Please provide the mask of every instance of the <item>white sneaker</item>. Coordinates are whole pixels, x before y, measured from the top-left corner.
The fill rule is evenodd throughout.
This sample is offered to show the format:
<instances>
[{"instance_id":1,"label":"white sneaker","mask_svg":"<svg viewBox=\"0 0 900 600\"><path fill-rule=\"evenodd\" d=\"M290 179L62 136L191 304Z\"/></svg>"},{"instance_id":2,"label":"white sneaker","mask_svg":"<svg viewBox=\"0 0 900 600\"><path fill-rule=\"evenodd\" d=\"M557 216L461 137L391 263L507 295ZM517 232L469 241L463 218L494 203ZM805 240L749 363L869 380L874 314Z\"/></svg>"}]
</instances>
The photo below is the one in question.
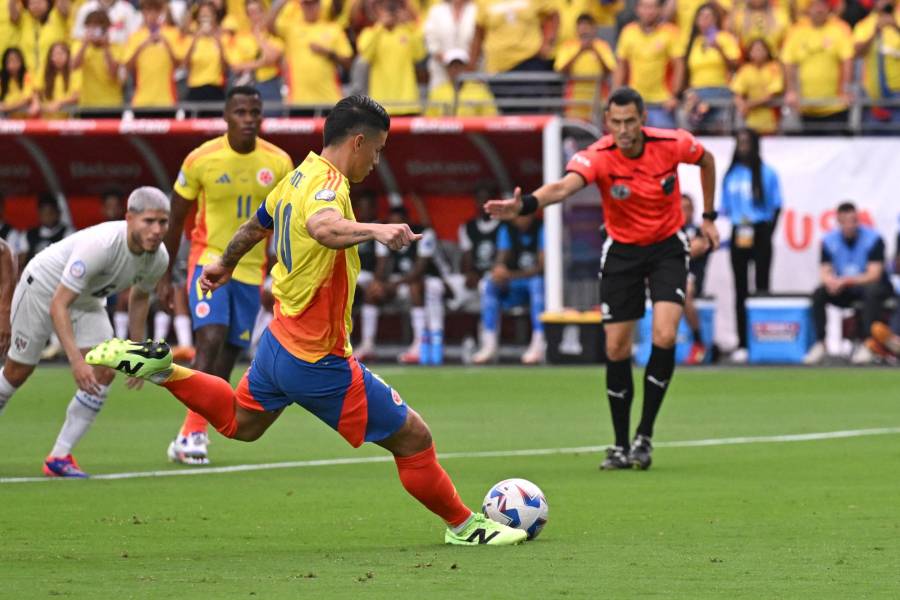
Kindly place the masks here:
<instances>
[{"instance_id":1,"label":"white sneaker","mask_svg":"<svg viewBox=\"0 0 900 600\"><path fill-rule=\"evenodd\" d=\"M874 355L865 343L860 343L855 349L851 356L850 362L854 365L866 365L874 362Z\"/></svg>"},{"instance_id":2,"label":"white sneaker","mask_svg":"<svg viewBox=\"0 0 900 600\"><path fill-rule=\"evenodd\" d=\"M820 364L826 355L826 349L823 342L816 342L808 351L803 360L803 364L810 365Z\"/></svg>"},{"instance_id":3,"label":"white sneaker","mask_svg":"<svg viewBox=\"0 0 900 600\"><path fill-rule=\"evenodd\" d=\"M489 332L485 331L482 336L483 338L481 347L472 357L472 363L480 365L497 362L498 358L498 337L496 332Z\"/></svg>"},{"instance_id":4,"label":"white sneaker","mask_svg":"<svg viewBox=\"0 0 900 600\"><path fill-rule=\"evenodd\" d=\"M747 348L738 348L730 354L729 359L731 363L738 364L744 364L748 363L749 357Z\"/></svg>"},{"instance_id":5,"label":"white sneaker","mask_svg":"<svg viewBox=\"0 0 900 600\"><path fill-rule=\"evenodd\" d=\"M521 363L530 365L543 363L545 358L546 344L543 335L536 334L532 336L532 339L528 347L521 357Z\"/></svg>"},{"instance_id":6,"label":"white sneaker","mask_svg":"<svg viewBox=\"0 0 900 600\"><path fill-rule=\"evenodd\" d=\"M186 436L178 435L170 444L167 451L168 458L173 462L190 465L205 465L209 464L208 451L209 438L205 432L197 431L199 432L193 432Z\"/></svg>"},{"instance_id":7,"label":"white sneaker","mask_svg":"<svg viewBox=\"0 0 900 600\"><path fill-rule=\"evenodd\" d=\"M369 358L373 356L375 352L375 348L372 344L362 343L359 347L355 348L353 354L356 359L360 362L367 362Z\"/></svg>"}]
</instances>

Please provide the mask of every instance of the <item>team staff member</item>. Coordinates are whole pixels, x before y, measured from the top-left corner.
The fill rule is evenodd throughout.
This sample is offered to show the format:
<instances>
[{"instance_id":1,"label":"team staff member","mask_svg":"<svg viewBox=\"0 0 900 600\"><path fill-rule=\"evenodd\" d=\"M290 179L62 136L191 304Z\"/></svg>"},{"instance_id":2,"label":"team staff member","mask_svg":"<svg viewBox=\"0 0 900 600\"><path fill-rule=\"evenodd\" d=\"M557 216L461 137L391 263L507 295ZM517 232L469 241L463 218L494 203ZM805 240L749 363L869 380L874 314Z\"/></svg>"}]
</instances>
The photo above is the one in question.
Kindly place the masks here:
<instances>
[{"instance_id":1,"label":"team staff member","mask_svg":"<svg viewBox=\"0 0 900 600\"><path fill-rule=\"evenodd\" d=\"M260 287L265 276L266 255L265 244L260 244L247 253L237 266L231 281L210 295L203 292L199 285L201 267L212 262L223 253L232 234L256 212L268 194L292 167L291 159L283 150L257 137L262 119L262 103L256 90L251 87L236 87L229 90L223 116L229 128L226 134L203 144L188 155L175 182L172 203L172 225L166 238L166 245L170 250L169 269L160 286L160 297L167 302L171 291L171 272L177 256L185 217L192 202L197 202L197 216L191 235L191 251L188 270L188 294L194 329L196 354L193 365L196 369L228 379L240 352L249 346L253 327L260 305ZM208 464L207 423L201 415L188 412L179 434L168 448L170 460L187 464Z\"/></svg>"},{"instance_id":2,"label":"team staff member","mask_svg":"<svg viewBox=\"0 0 900 600\"><path fill-rule=\"evenodd\" d=\"M607 352L607 391L615 434L615 445L609 448L601 469L618 469L636 466L646 470L651 462L653 426L675 366L674 346L685 299L688 245L681 229L684 223L677 169L680 162L699 165L705 206L701 230L715 248L720 240L714 222L717 217L714 207L715 169L714 159L693 136L683 130L669 131L644 127L646 116L642 97L632 88L620 88L610 96L606 114L606 126L611 133L570 159L565 177L523 196L517 187L513 199L488 201L485 209L494 217L507 220L562 201L585 186L596 182L601 191L608 236L603 248L600 291ZM645 313L645 288L649 287L653 308L653 348L645 371L643 415L629 451L628 437L633 388L631 369L631 354L635 324Z\"/></svg>"},{"instance_id":3,"label":"team staff member","mask_svg":"<svg viewBox=\"0 0 900 600\"><path fill-rule=\"evenodd\" d=\"M526 533L489 520L466 507L437 458L428 425L395 391L354 358L349 340L352 327L351 311L360 263L355 245L373 239L395 251L421 238L406 224L368 224L355 221L349 197L350 182L361 182L377 164L386 142L391 120L384 108L366 96L351 96L336 104L325 121L323 153L310 152L301 164L277 186L257 212L237 230L221 257L204 268L202 280L203 289L214 290L227 283L242 257L273 231L278 262L272 269L275 318L264 333L253 361L236 390L220 378L173 364L167 345L114 340L96 347L89 355L90 362L121 368L129 365L138 375L164 387L189 407L205 414L221 433L230 438L252 442L260 437L289 404L299 404L335 430L355 448L370 440L393 454L404 489L447 524L445 543L460 545L506 545L524 542Z\"/></svg>"}]
</instances>

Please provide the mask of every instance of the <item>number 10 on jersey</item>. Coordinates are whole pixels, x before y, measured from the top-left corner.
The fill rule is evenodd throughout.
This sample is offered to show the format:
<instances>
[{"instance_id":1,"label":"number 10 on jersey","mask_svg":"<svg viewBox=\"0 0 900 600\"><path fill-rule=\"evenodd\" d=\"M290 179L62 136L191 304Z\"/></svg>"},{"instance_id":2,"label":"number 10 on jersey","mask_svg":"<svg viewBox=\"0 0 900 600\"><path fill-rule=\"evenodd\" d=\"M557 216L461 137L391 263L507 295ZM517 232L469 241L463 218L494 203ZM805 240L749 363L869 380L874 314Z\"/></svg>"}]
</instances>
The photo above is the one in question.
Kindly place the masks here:
<instances>
[{"instance_id":1,"label":"number 10 on jersey","mask_svg":"<svg viewBox=\"0 0 900 600\"><path fill-rule=\"evenodd\" d=\"M245 197L240 194L237 198L237 218L248 218L251 216L251 212L252 196L248 195Z\"/></svg>"}]
</instances>

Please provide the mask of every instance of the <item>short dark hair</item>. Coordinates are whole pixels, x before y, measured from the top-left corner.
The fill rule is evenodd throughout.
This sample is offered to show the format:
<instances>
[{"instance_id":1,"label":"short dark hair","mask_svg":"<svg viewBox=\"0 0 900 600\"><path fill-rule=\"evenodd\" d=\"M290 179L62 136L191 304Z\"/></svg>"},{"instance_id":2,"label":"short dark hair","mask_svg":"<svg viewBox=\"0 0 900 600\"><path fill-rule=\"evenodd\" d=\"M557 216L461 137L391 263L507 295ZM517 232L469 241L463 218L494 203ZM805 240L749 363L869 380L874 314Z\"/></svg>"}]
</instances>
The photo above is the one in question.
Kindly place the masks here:
<instances>
[{"instance_id":1,"label":"short dark hair","mask_svg":"<svg viewBox=\"0 0 900 600\"><path fill-rule=\"evenodd\" d=\"M843 213L856 212L857 209L854 203L850 201L845 201L838 205L837 209L837 213Z\"/></svg>"},{"instance_id":2,"label":"short dark hair","mask_svg":"<svg viewBox=\"0 0 900 600\"><path fill-rule=\"evenodd\" d=\"M235 86L229 89L226 95L226 104L234 97L240 95L260 98L260 92L255 87L248 85L241 85L239 86Z\"/></svg>"},{"instance_id":3,"label":"short dark hair","mask_svg":"<svg viewBox=\"0 0 900 600\"><path fill-rule=\"evenodd\" d=\"M405 206L401 204L397 204L399 205L394 205L390 206L389 210L389 214L394 215L398 215L404 219L408 218L408 212Z\"/></svg>"},{"instance_id":4,"label":"short dark hair","mask_svg":"<svg viewBox=\"0 0 900 600\"><path fill-rule=\"evenodd\" d=\"M58 200L56 196L51 192L45 191L38 194L37 201L38 209L41 209L45 207L51 207L58 212L61 212Z\"/></svg>"},{"instance_id":5,"label":"short dark hair","mask_svg":"<svg viewBox=\"0 0 900 600\"><path fill-rule=\"evenodd\" d=\"M587 23L591 25L596 25L596 20L592 15L588 13L582 13L577 16L576 23L577 24Z\"/></svg>"},{"instance_id":6,"label":"short dark hair","mask_svg":"<svg viewBox=\"0 0 900 600\"><path fill-rule=\"evenodd\" d=\"M609 97L607 103L607 111L612 104L619 106L626 106L632 104L636 106L638 113L643 114L644 110L644 103L643 99L639 93L631 87L624 86L615 90Z\"/></svg>"},{"instance_id":7,"label":"short dark hair","mask_svg":"<svg viewBox=\"0 0 900 600\"><path fill-rule=\"evenodd\" d=\"M333 108L326 119L324 127L323 142L326 147L339 143L349 135L357 133L364 129L379 131L388 131L390 127L390 117L384 107L368 96L362 95L353 95L342 99Z\"/></svg>"}]
</instances>

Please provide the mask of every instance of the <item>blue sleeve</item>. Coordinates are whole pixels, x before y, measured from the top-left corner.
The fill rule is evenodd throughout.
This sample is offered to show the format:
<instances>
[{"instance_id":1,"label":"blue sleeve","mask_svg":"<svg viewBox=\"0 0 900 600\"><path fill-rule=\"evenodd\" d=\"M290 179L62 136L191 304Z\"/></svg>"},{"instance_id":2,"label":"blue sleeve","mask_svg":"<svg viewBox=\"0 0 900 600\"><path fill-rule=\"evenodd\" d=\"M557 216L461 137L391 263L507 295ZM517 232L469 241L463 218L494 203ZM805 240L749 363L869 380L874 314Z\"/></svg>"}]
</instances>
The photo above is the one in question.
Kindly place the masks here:
<instances>
[{"instance_id":1,"label":"blue sleeve","mask_svg":"<svg viewBox=\"0 0 900 600\"><path fill-rule=\"evenodd\" d=\"M544 249L544 228L542 224L538 232L538 251L543 253Z\"/></svg>"},{"instance_id":2,"label":"blue sleeve","mask_svg":"<svg viewBox=\"0 0 900 600\"><path fill-rule=\"evenodd\" d=\"M776 210L781 209L783 204L780 182L777 173L767 165L765 165L765 195L770 208L773 214Z\"/></svg>"},{"instance_id":3,"label":"blue sleeve","mask_svg":"<svg viewBox=\"0 0 900 600\"><path fill-rule=\"evenodd\" d=\"M830 252L827 247L827 245L823 243L821 247L820 263L825 264L829 264L833 263L833 258Z\"/></svg>"},{"instance_id":4,"label":"blue sleeve","mask_svg":"<svg viewBox=\"0 0 900 600\"><path fill-rule=\"evenodd\" d=\"M732 210L732 198L729 192L728 182L733 175L733 172L726 172L722 182L722 188L720 212L730 219Z\"/></svg>"},{"instance_id":5,"label":"blue sleeve","mask_svg":"<svg viewBox=\"0 0 900 600\"><path fill-rule=\"evenodd\" d=\"M260 205L257 211L256 215L258 220L263 227L269 229L273 229L273 219L271 215L266 211L266 204L265 202Z\"/></svg>"},{"instance_id":6,"label":"blue sleeve","mask_svg":"<svg viewBox=\"0 0 900 600\"><path fill-rule=\"evenodd\" d=\"M511 239L509 233L507 224L503 223L500 226L497 237L497 251L506 251L511 249L512 247Z\"/></svg>"}]
</instances>

